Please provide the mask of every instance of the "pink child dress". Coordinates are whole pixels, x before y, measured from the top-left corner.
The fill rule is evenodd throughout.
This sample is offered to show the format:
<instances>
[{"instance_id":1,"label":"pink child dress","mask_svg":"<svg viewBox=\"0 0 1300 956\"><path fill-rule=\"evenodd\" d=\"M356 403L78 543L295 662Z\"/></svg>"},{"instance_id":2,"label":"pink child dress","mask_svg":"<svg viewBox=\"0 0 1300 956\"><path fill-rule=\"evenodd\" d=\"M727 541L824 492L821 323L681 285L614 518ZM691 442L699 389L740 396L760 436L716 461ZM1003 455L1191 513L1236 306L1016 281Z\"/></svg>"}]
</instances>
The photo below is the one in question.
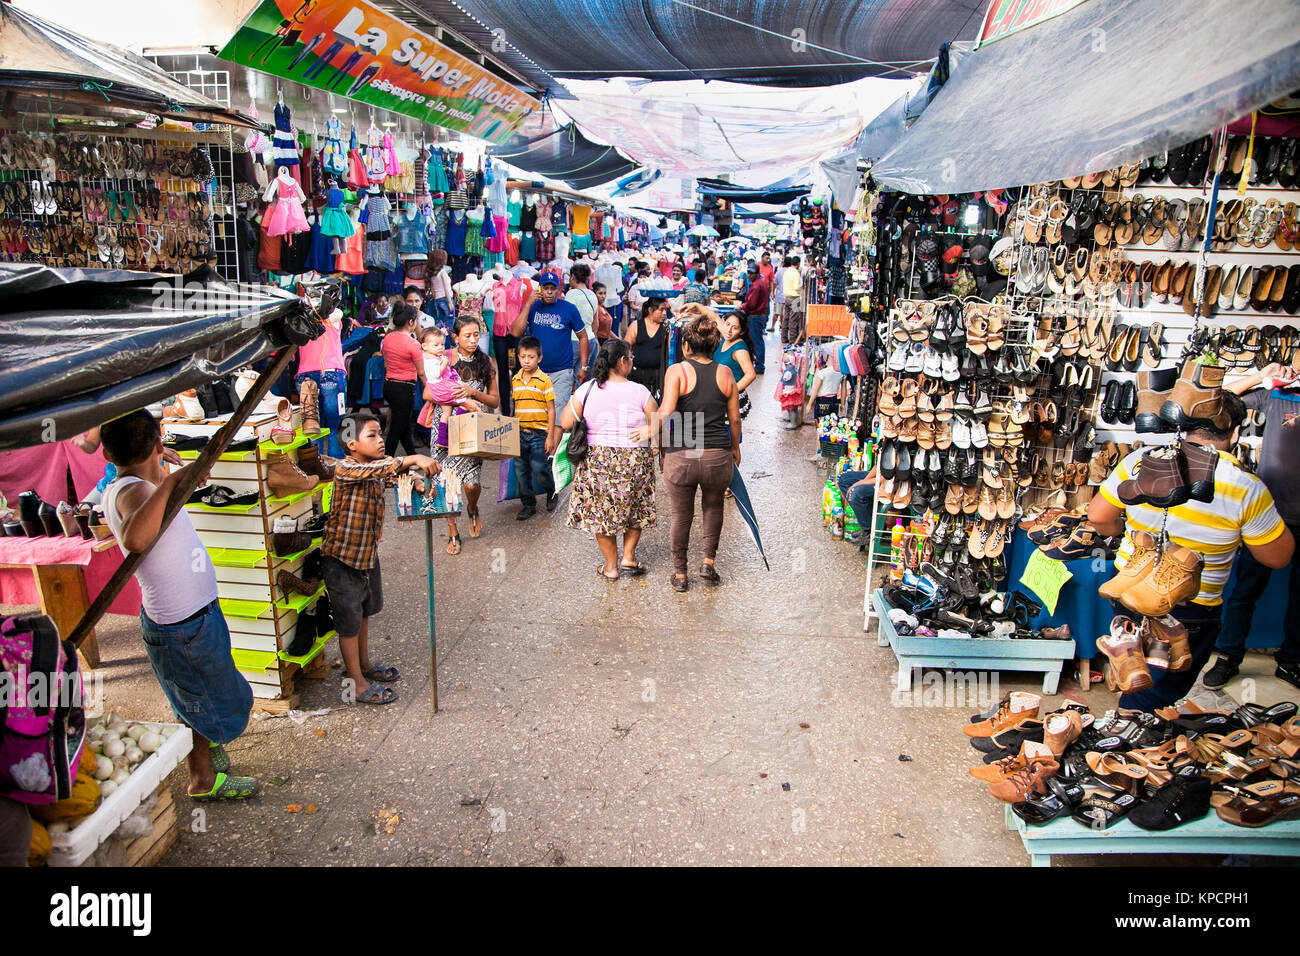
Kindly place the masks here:
<instances>
[{"instance_id":1,"label":"pink child dress","mask_svg":"<svg viewBox=\"0 0 1300 956\"><path fill-rule=\"evenodd\" d=\"M388 176L397 176L401 174L401 167L396 155L394 141L391 134L385 133L383 136L383 152L385 160L385 169Z\"/></svg>"},{"instance_id":2,"label":"pink child dress","mask_svg":"<svg viewBox=\"0 0 1300 956\"><path fill-rule=\"evenodd\" d=\"M268 197L275 195L266 215L266 231L268 236L278 236L309 231L310 227L304 214L302 205L306 198L300 186L295 181L276 176L267 192Z\"/></svg>"}]
</instances>

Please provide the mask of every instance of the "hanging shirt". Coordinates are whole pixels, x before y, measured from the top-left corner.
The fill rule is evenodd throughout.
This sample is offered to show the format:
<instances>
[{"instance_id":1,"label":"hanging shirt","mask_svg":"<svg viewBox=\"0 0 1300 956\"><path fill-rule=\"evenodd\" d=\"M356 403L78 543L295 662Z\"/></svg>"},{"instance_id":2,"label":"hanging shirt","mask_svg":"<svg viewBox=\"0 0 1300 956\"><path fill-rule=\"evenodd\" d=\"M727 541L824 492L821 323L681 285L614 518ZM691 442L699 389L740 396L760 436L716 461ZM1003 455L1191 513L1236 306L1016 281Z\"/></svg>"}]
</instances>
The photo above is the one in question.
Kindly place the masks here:
<instances>
[{"instance_id":1,"label":"hanging shirt","mask_svg":"<svg viewBox=\"0 0 1300 956\"><path fill-rule=\"evenodd\" d=\"M462 217L458 220L456 216L452 214L447 221L445 247L449 256L461 256L466 254L466 237L468 229L468 217Z\"/></svg>"},{"instance_id":2,"label":"hanging shirt","mask_svg":"<svg viewBox=\"0 0 1300 956\"><path fill-rule=\"evenodd\" d=\"M589 231L589 221L592 210L590 206L575 203L571 206L572 224L572 234L575 236L581 236L588 235Z\"/></svg>"},{"instance_id":3,"label":"hanging shirt","mask_svg":"<svg viewBox=\"0 0 1300 956\"><path fill-rule=\"evenodd\" d=\"M494 286L491 292L494 310L494 319L493 334L499 336L509 335L509 330L518 316L523 303L531 292L532 283L526 279L515 277L507 281L499 282Z\"/></svg>"}]
</instances>

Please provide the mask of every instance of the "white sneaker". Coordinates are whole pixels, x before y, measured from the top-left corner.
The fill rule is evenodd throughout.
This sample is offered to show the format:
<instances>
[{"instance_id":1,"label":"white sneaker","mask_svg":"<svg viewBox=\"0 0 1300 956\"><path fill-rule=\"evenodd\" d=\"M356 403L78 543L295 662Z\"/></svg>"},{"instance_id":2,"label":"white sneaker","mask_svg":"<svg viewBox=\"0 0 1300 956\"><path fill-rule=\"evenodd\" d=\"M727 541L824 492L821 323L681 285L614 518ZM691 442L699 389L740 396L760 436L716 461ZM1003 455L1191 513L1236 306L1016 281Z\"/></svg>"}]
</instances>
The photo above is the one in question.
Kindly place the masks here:
<instances>
[{"instance_id":1,"label":"white sneaker","mask_svg":"<svg viewBox=\"0 0 1300 956\"><path fill-rule=\"evenodd\" d=\"M298 529L297 519L285 515L281 515L275 519L273 526L273 533L280 534L290 534L296 532Z\"/></svg>"},{"instance_id":2,"label":"white sneaker","mask_svg":"<svg viewBox=\"0 0 1300 956\"><path fill-rule=\"evenodd\" d=\"M936 635L940 638L955 639L971 639L972 635L968 632L949 628L941 628Z\"/></svg>"}]
</instances>

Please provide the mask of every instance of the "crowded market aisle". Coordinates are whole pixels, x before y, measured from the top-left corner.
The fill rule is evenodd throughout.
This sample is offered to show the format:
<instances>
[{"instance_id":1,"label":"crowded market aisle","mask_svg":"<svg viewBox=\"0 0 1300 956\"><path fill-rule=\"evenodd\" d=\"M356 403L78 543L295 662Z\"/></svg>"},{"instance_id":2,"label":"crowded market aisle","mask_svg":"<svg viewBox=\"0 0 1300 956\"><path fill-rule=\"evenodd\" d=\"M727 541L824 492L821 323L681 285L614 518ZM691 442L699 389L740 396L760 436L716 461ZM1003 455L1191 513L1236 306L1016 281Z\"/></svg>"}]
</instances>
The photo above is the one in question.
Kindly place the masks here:
<instances>
[{"instance_id":1,"label":"crowded market aisle","mask_svg":"<svg viewBox=\"0 0 1300 956\"><path fill-rule=\"evenodd\" d=\"M516 523L517 503L495 504L491 477L484 498L485 533L454 558L435 553L441 711L429 716L422 530L389 521L382 547L387 602L376 622L376 655L403 671L398 704L380 708L351 707L297 724L285 718L256 719L230 750L238 765L264 782L254 800L204 806L206 831L184 827L165 865L682 863L1023 864L1025 854L980 785L965 774L974 754L952 728L967 710L892 706L893 655L862 630L862 559L856 549L823 533L818 512L825 476L808 460L813 430L785 431L770 387L758 382L746 428L742 469L755 504L772 570L767 572L730 502L717 563L725 585L676 595L669 586L668 503L658 478L659 524L645 535L639 554L651 573L606 584L591 573L596 552L589 536L563 527L567 495L554 514ZM168 707L140 649L137 621L114 615L100 629L109 708L163 720ZM337 669L325 680L299 682L304 712L339 705ZM1035 690L1035 678L1006 674L1000 689ZM378 817L395 809L400 821L389 836ZM1113 706L1106 691L1092 691L1094 707Z\"/></svg>"}]
</instances>

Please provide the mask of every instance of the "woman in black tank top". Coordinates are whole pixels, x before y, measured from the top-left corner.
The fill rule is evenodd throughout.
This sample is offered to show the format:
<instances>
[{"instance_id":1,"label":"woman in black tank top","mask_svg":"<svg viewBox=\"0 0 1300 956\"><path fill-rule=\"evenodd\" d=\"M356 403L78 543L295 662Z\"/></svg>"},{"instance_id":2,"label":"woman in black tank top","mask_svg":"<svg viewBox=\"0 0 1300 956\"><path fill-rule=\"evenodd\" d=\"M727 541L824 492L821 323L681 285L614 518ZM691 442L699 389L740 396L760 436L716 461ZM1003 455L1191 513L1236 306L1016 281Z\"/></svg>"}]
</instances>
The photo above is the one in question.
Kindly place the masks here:
<instances>
[{"instance_id":1,"label":"woman in black tank top","mask_svg":"<svg viewBox=\"0 0 1300 956\"><path fill-rule=\"evenodd\" d=\"M643 303L640 317L636 322L630 323L624 337L633 347L633 371L627 378L647 388L656 402L661 400L663 392L664 358L666 351L667 334L664 325L667 315L666 300L653 296Z\"/></svg>"},{"instance_id":2,"label":"woman in black tank top","mask_svg":"<svg viewBox=\"0 0 1300 956\"><path fill-rule=\"evenodd\" d=\"M740 462L741 424L737 386L731 371L710 358L721 340L716 313L692 303L681 310L688 322L681 334L684 361L671 366L665 374L663 400L656 421L663 437L663 474L672 505L670 536L675 568L670 580L675 592L688 590L687 563L690 526L693 519L696 489L700 489L704 542L700 577L711 586L722 582L713 566L723 522L724 495Z\"/></svg>"}]
</instances>

